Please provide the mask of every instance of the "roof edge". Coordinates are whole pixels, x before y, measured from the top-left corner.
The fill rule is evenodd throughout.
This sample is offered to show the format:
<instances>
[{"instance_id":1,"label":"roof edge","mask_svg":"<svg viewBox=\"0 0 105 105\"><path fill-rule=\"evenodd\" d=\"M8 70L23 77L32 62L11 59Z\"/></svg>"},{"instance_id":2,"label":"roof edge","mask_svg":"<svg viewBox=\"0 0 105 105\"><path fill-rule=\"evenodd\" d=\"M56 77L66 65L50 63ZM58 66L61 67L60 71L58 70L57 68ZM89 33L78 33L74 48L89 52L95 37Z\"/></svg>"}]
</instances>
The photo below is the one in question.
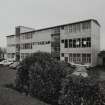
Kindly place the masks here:
<instances>
[{"instance_id":1,"label":"roof edge","mask_svg":"<svg viewBox=\"0 0 105 105\"><path fill-rule=\"evenodd\" d=\"M100 28L101 26L97 20L95 19L88 19L86 20L78 21L71 23L59 25L54 26L50 27L43 28L41 29L37 29L35 30L22 33L20 34L23 34L33 32L41 31L54 28L60 27L64 26L69 25L80 23L89 21L93 21L96 22L96 23ZM5 37L14 36L16 35L14 35L10 35L8 36ZM25 27L23 26L16 26L19 27Z\"/></svg>"}]
</instances>

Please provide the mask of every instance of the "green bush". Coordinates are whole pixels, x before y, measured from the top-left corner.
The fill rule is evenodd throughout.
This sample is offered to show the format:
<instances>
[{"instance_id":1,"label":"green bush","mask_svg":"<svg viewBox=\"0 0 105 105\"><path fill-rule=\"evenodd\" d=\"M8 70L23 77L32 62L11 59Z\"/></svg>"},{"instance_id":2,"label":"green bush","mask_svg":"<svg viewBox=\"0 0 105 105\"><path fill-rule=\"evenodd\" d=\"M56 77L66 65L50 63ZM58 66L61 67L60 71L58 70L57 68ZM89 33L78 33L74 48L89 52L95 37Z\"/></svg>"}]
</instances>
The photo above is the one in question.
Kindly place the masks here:
<instances>
[{"instance_id":1,"label":"green bush","mask_svg":"<svg viewBox=\"0 0 105 105\"><path fill-rule=\"evenodd\" d=\"M104 99L105 99L103 96L105 96L101 94L99 85L98 81L97 81L92 78L85 78L77 76L69 76L66 80L65 78L62 84L61 96L60 96L59 100L59 104L62 105L103 105L105 101Z\"/></svg>"},{"instance_id":2,"label":"green bush","mask_svg":"<svg viewBox=\"0 0 105 105\"><path fill-rule=\"evenodd\" d=\"M28 57L21 62L18 68L17 76L16 81L16 86L19 91L23 91L26 92L26 93L39 98L44 101L52 103L56 103L58 102L59 92L61 88L61 84L62 80L66 75L67 72L73 69L71 68L70 70L70 65L56 60L52 58L52 56L48 53L36 52L38 53L33 54L32 56Z\"/></svg>"}]
</instances>

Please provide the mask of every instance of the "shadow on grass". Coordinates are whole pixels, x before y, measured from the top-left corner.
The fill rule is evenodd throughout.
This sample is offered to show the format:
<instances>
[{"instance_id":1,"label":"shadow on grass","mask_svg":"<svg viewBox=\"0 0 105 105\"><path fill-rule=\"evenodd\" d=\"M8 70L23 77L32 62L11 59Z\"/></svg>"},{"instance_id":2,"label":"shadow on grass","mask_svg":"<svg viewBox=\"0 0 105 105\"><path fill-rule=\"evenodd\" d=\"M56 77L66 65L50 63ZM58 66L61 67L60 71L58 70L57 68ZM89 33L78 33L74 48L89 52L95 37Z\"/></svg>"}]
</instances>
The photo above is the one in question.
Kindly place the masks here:
<instances>
[{"instance_id":1,"label":"shadow on grass","mask_svg":"<svg viewBox=\"0 0 105 105\"><path fill-rule=\"evenodd\" d=\"M46 103L47 104L54 105L58 105L57 101L56 103L48 102L50 101L47 102L39 97L37 96L33 96L29 94L29 93L24 90L20 90L15 87L14 84L10 83L12 84L6 84L2 86L6 88L13 89L15 91L19 92L21 94L26 96L30 96L40 101L42 101Z\"/></svg>"},{"instance_id":2,"label":"shadow on grass","mask_svg":"<svg viewBox=\"0 0 105 105\"><path fill-rule=\"evenodd\" d=\"M13 85L15 84L9 83L11 84L5 84L4 87L12 89L18 92L27 96L28 96L28 93L24 90L19 90L21 89L15 88L17 87Z\"/></svg>"}]
</instances>

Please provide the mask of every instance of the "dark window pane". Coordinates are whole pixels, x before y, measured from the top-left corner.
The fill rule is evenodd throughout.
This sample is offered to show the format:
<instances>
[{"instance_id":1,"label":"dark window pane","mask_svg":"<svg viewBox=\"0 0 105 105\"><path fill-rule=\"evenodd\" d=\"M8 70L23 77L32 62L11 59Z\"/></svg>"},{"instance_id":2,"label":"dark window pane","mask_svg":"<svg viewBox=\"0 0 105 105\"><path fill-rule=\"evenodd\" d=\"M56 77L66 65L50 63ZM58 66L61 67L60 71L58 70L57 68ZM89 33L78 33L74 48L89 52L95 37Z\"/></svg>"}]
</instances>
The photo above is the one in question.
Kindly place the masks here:
<instances>
[{"instance_id":1,"label":"dark window pane","mask_svg":"<svg viewBox=\"0 0 105 105\"><path fill-rule=\"evenodd\" d=\"M64 53L61 53L61 56L64 57Z\"/></svg>"},{"instance_id":2,"label":"dark window pane","mask_svg":"<svg viewBox=\"0 0 105 105\"><path fill-rule=\"evenodd\" d=\"M68 48L68 40L66 38L65 43L65 48Z\"/></svg>"},{"instance_id":3,"label":"dark window pane","mask_svg":"<svg viewBox=\"0 0 105 105\"><path fill-rule=\"evenodd\" d=\"M68 57L65 57L65 62L69 63L68 62Z\"/></svg>"},{"instance_id":4,"label":"dark window pane","mask_svg":"<svg viewBox=\"0 0 105 105\"><path fill-rule=\"evenodd\" d=\"M69 39L69 48L72 48L72 39Z\"/></svg>"},{"instance_id":5,"label":"dark window pane","mask_svg":"<svg viewBox=\"0 0 105 105\"><path fill-rule=\"evenodd\" d=\"M61 43L64 43L64 40L61 40Z\"/></svg>"},{"instance_id":6,"label":"dark window pane","mask_svg":"<svg viewBox=\"0 0 105 105\"><path fill-rule=\"evenodd\" d=\"M76 48L76 39L73 39L73 48Z\"/></svg>"}]
</instances>

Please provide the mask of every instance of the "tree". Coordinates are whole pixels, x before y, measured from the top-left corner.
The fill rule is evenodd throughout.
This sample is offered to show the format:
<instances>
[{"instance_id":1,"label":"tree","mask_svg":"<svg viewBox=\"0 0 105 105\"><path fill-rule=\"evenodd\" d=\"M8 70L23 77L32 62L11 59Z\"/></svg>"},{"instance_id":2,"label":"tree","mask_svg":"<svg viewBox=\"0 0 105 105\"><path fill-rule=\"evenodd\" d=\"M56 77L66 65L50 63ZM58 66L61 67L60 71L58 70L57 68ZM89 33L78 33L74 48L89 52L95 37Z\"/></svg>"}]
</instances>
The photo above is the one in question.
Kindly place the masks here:
<instances>
[{"instance_id":1,"label":"tree","mask_svg":"<svg viewBox=\"0 0 105 105\"><path fill-rule=\"evenodd\" d=\"M105 100L103 99L105 99L101 93L100 90L98 81L94 81L92 78L88 77L89 78L84 78L80 76L71 76L67 78L63 81L62 86L61 95L59 99L59 104L62 105L104 105Z\"/></svg>"},{"instance_id":2,"label":"tree","mask_svg":"<svg viewBox=\"0 0 105 105\"><path fill-rule=\"evenodd\" d=\"M38 53L33 54L32 56L28 57L25 59L20 63L20 67L18 69L16 82L16 86L20 91L24 91L29 94L36 97L40 98L40 99L54 104L58 102L59 92L61 88L61 84L62 80L66 75L66 71L71 70L69 66L68 68L68 64L55 60L49 53L36 52Z\"/></svg>"}]
</instances>

